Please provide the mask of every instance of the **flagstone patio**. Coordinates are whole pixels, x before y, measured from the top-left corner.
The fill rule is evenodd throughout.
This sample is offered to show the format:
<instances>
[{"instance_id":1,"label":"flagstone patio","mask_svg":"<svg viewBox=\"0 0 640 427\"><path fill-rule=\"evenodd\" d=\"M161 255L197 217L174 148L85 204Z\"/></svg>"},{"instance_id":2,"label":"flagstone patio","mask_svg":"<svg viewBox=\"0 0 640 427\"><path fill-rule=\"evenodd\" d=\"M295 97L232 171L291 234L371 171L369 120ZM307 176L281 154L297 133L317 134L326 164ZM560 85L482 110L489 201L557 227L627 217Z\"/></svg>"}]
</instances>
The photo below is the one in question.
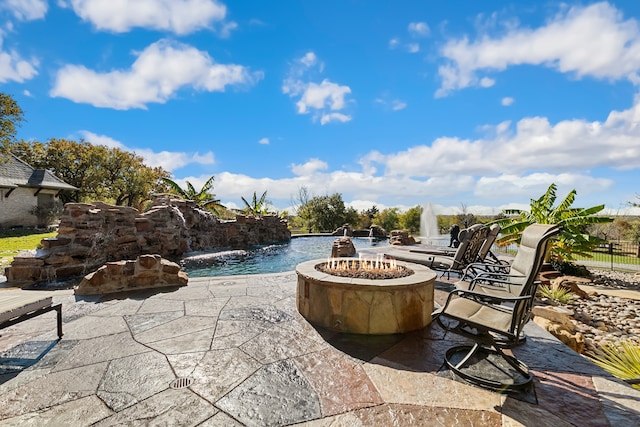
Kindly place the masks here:
<instances>
[{"instance_id":1,"label":"flagstone patio","mask_svg":"<svg viewBox=\"0 0 640 427\"><path fill-rule=\"evenodd\" d=\"M640 392L617 380L532 323L526 327L527 342L513 351L535 373L534 387L527 392L509 396L480 389L457 381L443 365L445 350L463 340L434 323L419 331L406 334L375 336L342 334L311 326L295 309L296 274L290 272L277 274L191 279L184 288L95 298L75 297L71 291L56 291L54 302L63 302L64 338L56 343L55 313L50 313L0 331L0 425L93 425L100 426L150 424L181 426L262 426L293 425L312 426L435 425L640 426ZM436 282L436 301L442 301L448 283Z\"/></svg>"}]
</instances>

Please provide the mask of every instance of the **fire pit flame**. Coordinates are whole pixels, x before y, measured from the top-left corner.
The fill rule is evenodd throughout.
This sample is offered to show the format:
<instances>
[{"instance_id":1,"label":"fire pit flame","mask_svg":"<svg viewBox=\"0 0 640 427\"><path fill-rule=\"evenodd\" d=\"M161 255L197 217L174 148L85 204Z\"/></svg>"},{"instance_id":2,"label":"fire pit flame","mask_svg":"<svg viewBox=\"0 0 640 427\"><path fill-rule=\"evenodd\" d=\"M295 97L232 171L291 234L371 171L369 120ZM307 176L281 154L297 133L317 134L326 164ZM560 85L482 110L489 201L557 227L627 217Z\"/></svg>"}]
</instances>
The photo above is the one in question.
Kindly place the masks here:
<instances>
[{"instance_id":1,"label":"fire pit flame","mask_svg":"<svg viewBox=\"0 0 640 427\"><path fill-rule=\"evenodd\" d=\"M365 259L360 255L358 259L328 258L327 261L316 266L317 269L325 273L338 276L349 277L356 277L374 279L385 279L403 277L413 274L413 271L397 264L396 260L392 259L384 259L382 255L378 255L375 259Z\"/></svg>"},{"instance_id":2,"label":"fire pit flame","mask_svg":"<svg viewBox=\"0 0 640 427\"><path fill-rule=\"evenodd\" d=\"M381 254L374 259L364 259L361 254L358 259L350 259L328 258L326 265L325 271L329 273L335 272L358 271L365 271L374 273L379 272L392 272L400 270L395 260L384 260Z\"/></svg>"}]
</instances>

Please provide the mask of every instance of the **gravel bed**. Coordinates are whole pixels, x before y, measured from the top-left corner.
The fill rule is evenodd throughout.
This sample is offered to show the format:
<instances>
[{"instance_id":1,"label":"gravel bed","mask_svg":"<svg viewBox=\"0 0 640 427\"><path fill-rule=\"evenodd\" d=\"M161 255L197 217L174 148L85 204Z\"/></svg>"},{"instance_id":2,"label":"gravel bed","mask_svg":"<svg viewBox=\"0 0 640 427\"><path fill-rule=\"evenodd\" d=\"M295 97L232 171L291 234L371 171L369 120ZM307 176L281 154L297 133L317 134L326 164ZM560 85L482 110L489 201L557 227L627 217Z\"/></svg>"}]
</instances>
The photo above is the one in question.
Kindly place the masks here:
<instances>
[{"instance_id":1,"label":"gravel bed","mask_svg":"<svg viewBox=\"0 0 640 427\"><path fill-rule=\"evenodd\" d=\"M585 351L591 352L601 345L617 345L625 341L640 345L640 300L636 300L599 294L588 299L577 299L565 307L574 312L576 330L582 333L585 338ZM611 271L593 271L593 285L615 289L640 290L640 274Z\"/></svg>"}]
</instances>

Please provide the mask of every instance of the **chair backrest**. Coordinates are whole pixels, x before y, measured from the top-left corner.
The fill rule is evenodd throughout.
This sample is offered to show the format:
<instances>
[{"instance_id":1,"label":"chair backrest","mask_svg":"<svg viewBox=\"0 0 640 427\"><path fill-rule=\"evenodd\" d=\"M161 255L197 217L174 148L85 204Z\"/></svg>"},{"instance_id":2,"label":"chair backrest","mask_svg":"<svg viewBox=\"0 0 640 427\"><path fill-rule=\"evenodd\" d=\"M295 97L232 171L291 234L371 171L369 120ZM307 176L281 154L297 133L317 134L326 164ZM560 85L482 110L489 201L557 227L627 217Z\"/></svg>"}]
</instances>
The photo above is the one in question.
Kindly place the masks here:
<instances>
[{"instance_id":1,"label":"chair backrest","mask_svg":"<svg viewBox=\"0 0 640 427\"><path fill-rule=\"evenodd\" d=\"M487 236L479 250L477 257L477 261L483 262L487 256L499 233L500 233L501 228L498 224L494 224L489 227Z\"/></svg>"},{"instance_id":2,"label":"chair backrest","mask_svg":"<svg viewBox=\"0 0 640 427\"><path fill-rule=\"evenodd\" d=\"M529 321L537 288L536 283L536 279L544 261L544 258L549 240L561 232L560 226L553 224L531 224L523 231L519 248L511 266L510 273L512 277L511 281L520 285L511 285L511 292L520 296L529 296L526 300L519 301L514 307L513 311L514 313L510 330L513 332L516 337L520 334L525 324ZM525 278L515 277L521 275ZM519 294L516 289L519 288Z\"/></svg>"},{"instance_id":3,"label":"chair backrest","mask_svg":"<svg viewBox=\"0 0 640 427\"><path fill-rule=\"evenodd\" d=\"M460 241L460 244L455 253L451 270L459 270L476 261L478 254L483 243L486 239L489 230L484 224L475 224L465 229L461 230L458 237Z\"/></svg>"},{"instance_id":4,"label":"chair backrest","mask_svg":"<svg viewBox=\"0 0 640 427\"><path fill-rule=\"evenodd\" d=\"M561 230L559 226L554 224L533 224L525 228L520 239L520 245L511 265L509 272L511 287L511 293L521 295L528 292L526 288L532 285L536 278L544 261L544 257L549 239L560 233ZM519 285L520 289L516 289Z\"/></svg>"}]
</instances>

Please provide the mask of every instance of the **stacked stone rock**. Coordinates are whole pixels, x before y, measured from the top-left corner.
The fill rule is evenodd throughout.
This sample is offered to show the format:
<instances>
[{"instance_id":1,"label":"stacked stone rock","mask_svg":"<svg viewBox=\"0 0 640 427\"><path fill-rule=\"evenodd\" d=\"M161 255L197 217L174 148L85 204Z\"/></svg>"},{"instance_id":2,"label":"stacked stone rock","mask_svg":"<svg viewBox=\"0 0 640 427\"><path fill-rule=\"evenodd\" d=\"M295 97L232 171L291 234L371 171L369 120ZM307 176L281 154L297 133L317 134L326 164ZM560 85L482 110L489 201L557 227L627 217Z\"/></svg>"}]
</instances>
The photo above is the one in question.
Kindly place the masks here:
<instances>
[{"instance_id":1,"label":"stacked stone rock","mask_svg":"<svg viewBox=\"0 0 640 427\"><path fill-rule=\"evenodd\" d=\"M180 265L161 258L159 255L141 255L135 260L126 260L107 263L94 272L86 275L79 285L74 288L74 294L79 295L93 295L141 289L158 288L169 286L185 286L188 282L188 275L180 270Z\"/></svg>"},{"instance_id":2,"label":"stacked stone rock","mask_svg":"<svg viewBox=\"0 0 640 427\"><path fill-rule=\"evenodd\" d=\"M416 241L413 236L409 235L408 231L402 230L392 230L390 236L390 245L412 245L416 243Z\"/></svg>"},{"instance_id":3,"label":"stacked stone rock","mask_svg":"<svg viewBox=\"0 0 640 427\"><path fill-rule=\"evenodd\" d=\"M351 257L356 254L356 250L354 245L352 241L349 237L342 237L335 240L332 245L331 256L332 258L343 257Z\"/></svg>"},{"instance_id":4,"label":"stacked stone rock","mask_svg":"<svg viewBox=\"0 0 640 427\"><path fill-rule=\"evenodd\" d=\"M210 213L199 208L192 202L161 197L156 199L153 207L142 214L134 208L110 205L98 202L89 204L75 203L67 204L62 215L57 237L42 240L42 249L28 255L17 256L5 272L8 281L22 283L49 282L62 279L84 276L110 261L133 260L144 254L157 254L164 258L176 260L187 252L213 249L223 247L242 247L288 240L292 237L285 221L276 216L265 216L257 218L238 216L236 220L222 221Z\"/></svg>"}]
</instances>

